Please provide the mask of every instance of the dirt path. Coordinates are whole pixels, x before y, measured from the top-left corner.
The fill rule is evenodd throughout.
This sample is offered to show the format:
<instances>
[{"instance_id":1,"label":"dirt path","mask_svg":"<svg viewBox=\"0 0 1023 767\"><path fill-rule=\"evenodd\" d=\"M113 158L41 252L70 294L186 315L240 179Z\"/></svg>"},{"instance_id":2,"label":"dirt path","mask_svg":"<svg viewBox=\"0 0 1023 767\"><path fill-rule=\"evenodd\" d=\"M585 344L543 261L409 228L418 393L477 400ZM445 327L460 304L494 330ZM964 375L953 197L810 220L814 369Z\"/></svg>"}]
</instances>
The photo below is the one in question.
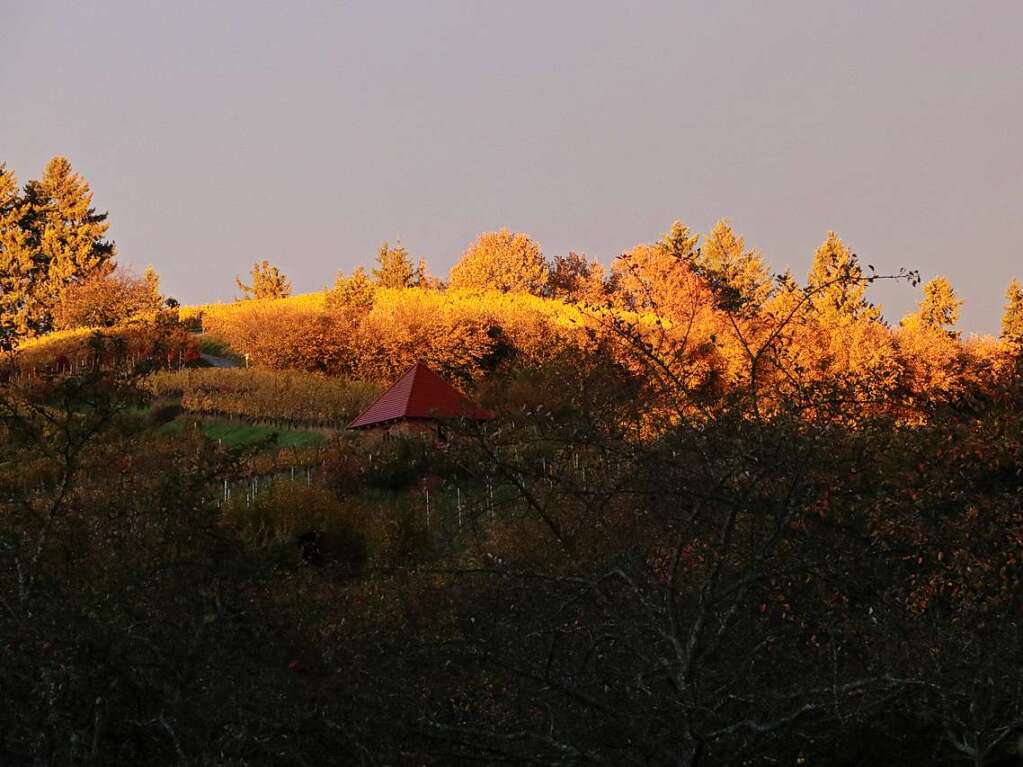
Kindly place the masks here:
<instances>
[{"instance_id":1,"label":"dirt path","mask_svg":"<svg viewBox=\"0 0 1023 767\"><path fill-rule=\"evenodd\" d=\"M211 367L218 368L236 368L241 366L238 362L232 359L224 357L219 357L207 354L201 354L200 356L202 360L208 363Z\"/></svg>"}]
</instances>

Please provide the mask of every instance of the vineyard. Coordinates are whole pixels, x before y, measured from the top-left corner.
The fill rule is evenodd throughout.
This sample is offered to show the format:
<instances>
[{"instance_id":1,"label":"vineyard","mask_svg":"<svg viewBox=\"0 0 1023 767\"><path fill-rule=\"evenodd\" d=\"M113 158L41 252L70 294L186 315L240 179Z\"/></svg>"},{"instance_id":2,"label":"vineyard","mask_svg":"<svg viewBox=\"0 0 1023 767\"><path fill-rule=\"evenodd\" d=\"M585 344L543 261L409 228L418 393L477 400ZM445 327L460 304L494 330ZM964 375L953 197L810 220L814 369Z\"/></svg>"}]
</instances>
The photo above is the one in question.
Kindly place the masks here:
<instances>
[{"instance_id":1,"label":"vineyard","mask_svg":"<svg viewBox=\"0 0 1023 767\"><path fill-rule=\"evenodd\" d=\"M296 371L226 368L197 368L159 372L147 378L145 386L155 397L180 399L183 410L190 413L246 419L258 423L273 423L342 429L380 393L374 385Z\"/></svg>"},{"instance_id":2,"label":"vineyard","mask_svg":"<svg viewBox=\"0 0 1023 767\"><path fill-rule=\"evenodd\" d=\"M147 322L108 328L80 328L52 333L24 341L19 347L15 361L17 369L24 371L50 366L69 371L75 371L98 365L121 367L147 362L153 367L180 367L193 364L199 359L198 339L177 323L147 324Z\"/></svg>"}]
</instances>

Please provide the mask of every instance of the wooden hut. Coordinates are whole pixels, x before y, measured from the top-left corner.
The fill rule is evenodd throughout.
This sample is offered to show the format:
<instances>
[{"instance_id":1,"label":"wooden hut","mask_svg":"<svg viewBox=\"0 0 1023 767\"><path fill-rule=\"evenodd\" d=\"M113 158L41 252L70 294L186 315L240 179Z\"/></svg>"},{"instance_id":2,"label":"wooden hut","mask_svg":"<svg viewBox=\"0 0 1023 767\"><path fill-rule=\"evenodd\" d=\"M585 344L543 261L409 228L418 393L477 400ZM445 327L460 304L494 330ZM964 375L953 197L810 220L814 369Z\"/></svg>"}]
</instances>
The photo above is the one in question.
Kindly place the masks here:
<instances>
[{"instance_id":1,"label":"wooden hut","mask_svg":"<svg viewBox=\"0 0 1023 767\"><path fill-rule=\"evenodd\" d=\"M472 402L423 363L419 362L406 372L372 404L348 425L349 429L362 430L375 437L418 434L445 440L445 423L462 419L481 421L493 418L493 414Z\"/></svg>"}]
</instances>

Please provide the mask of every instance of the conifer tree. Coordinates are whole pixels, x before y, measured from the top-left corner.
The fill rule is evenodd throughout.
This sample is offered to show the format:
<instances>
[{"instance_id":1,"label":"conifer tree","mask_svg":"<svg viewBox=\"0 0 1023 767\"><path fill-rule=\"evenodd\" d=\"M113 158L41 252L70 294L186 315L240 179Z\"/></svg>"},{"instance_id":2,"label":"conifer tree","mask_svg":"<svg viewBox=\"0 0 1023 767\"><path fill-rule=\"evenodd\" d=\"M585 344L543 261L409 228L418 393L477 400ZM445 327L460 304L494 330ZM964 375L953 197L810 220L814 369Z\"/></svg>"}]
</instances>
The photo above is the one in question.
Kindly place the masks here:
<instances>
[{"instance_id":1,"label":"conifer tree","mask_svg":"<svg viewBox=\"0 0 1023 767\"><path fill-rule=\"evenodd\" d=\"M62 286L89 277L109 273L113 268L114 244L103 239L109 227L106 213L97 213L92 206L92 193L87 181L74 172L67 158L56 156L47 165L40 181L31 181L26 185L25 199L30 207L29 216L30 231L42 257L47 275L51 282Z\"/></svg>"},{"instance_id":2,"label":"conifer tree","mask_svg":"<svg viewBox=\"0 0 1023 767\"><path fill-rule=\"evenodd\" d=\"M921 323L926 326L935 329L941 329L952 333L952 327L958 322L960 306L964 303L956 294L949 281L943 276L939 276L926 283L923 288L924 296L918 305L918 310L917 314Z\"/></svg>"},{"instance_id":3,"label":"conifer tree","mask_svg":"<svg viewBox=\"0 0 1023 767\"><path fill-rule=\"evenodd\" d=\"M825 240L817 249L808 278L808 287L815 292L813 302L818 308L838 317L876 319L880 313L865 298L866 286L861 267L857 258L833 231L829 231Z\"/></svg>"},{"instance_id":4,"label":"conifer tree","mask_svg":"<svg viewBox=\"0 0 1023 767\"><path fill-rule=\"evenodd\" d=\"M23 334L37 334L51 329L54 308L65 288L110 273L114 267L115 245L103 238L109 226L106 213L97 213L92 206L92 194L88 183L73 170L67 159L57 156L48 163L41 179L29 181L19 198L12 173L0 173L0 297L0 310L6 322Z\"/></svg>"},{"instance_id":5,"label":"conifer tree","mask_svg":"<svg viewBox=\"0 0 1023 767\"><path fill-rule=\"evenodd\" d=\"M703 242L696 260L705 277L722 293L727 293L728 304L732 306L747 305L759 307L771 292L770 276L759 252L745 249L744 239L736 234L727 219L720 219Z\"/></svg>"},{"instance_id":6,"label":"conifer tree","mask_svg":"<svg viewBox=\"0 0 1023 767\"><path fill-rule=\"evenodd\" d=\"M1010 281L1006 294L1007 302L1005 306L1002 320L1001 339L1016 353L1023 351L1023 288L1015 278Z\"/></svg>"},{"instance_id":7,"label":"conifer tree","mask_svg":"<svg viewBox=\"0 0 1023 767\"><path fill-rule=\"evenodd\" d=\"M380 287L389 288L406 288L414 284L416 274L409 257L408 252L400 243L393 248L389 247L388 243L384 242L378 250L377 259L378 267L372 271L375 284Z\"/></svg>"},{"instance_id":8,"label":"conifer tree","mask_svg":"<svg viewBox=\"0 0 1023 767\"><path fill-rule=\"evenodd\" d=\"M497 232L484 233L468 248L460 261L451 269L449 282L452 288L494 289L504 292L520 292L541 295L547 285L548 267L538 244L525 234L503 229Z\"/></svg>"},{"instance_id":9,"label":"conifer tree","mask_svg":"<svg viewBox=\"0 0 1023 767\"><path fill-rule=\"evenodd\" d=\"M21 225L22 208L15 174L0 163L0 349L11 348L17 335L25 334L27 321L25 313L27 296L34 261L27 245L27 234Z\"/></svg>"},{"instance_id":10,"label":"conifer tree","mask_svg":"<svg viewBox=\"0 0 1023 767\"><path fill-rule=\"evenodd\" d=\"M255 264L250 271L251 279L251 285L247 285L236 277L236 283L243 294L243 299L277 299L284 298L290 295L292 286L290 280L275 266L270 264L267 259Z\"/></svg>"},{"instance_id":11,"label":"conifer tree","mask_svg":"<svg viewBox=\"0 0 1023 767\"><path fill-rule=\"evenodd\" d=\"M153 266L149 264L144 271L143 280L148 292L152 297L154 301L158 306L163 303L163 297L160 292L160 279L159 275Z\"/></svg>"},{"instance_id":12,"label":"conifer tree","mask_svg":"<svg viewBox=\"0 0 1023 767\"><path fill-rule=\"evenodd\" d=\"M692 232L681 220L676 220L668 233L663 236L657 248L660 255L664 257L688 264L692 262L695 257L699 240L699 235Z\"/></svg>"}]
</instances>

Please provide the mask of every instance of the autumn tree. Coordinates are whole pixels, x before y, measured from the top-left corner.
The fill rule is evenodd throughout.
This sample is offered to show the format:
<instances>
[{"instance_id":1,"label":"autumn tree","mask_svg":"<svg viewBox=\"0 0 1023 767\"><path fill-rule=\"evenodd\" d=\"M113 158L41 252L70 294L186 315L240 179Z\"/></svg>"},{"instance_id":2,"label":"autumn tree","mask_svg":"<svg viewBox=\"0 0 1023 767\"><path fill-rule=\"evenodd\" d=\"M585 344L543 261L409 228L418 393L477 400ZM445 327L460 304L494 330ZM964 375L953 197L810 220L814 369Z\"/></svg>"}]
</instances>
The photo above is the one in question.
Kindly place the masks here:
<instances>
[{"instance_id":1,"label":"autumn tree","mask_svg":"<svg viewBox=\"0 0 1023 767\"><path fill-rule=\"evenodd\" d=\"M495 232L484 233L466 250L462 258L451 270L449 281L451 288L491 289L503 292L520 292L541 295L547 283L548 267L543 257L540 246L527 235L522 233L513 233L506 229Z\"/></svg>"},{"instance_id":2,"label":"autumn tree","mask_svg":"<svg viewBox=\"0 0 1023 767\"><path fill-rule=\"evenodd\" d=\"M15 177L4 169L0 173L0 309L4 322L22 334L39 334L52 328L54 307L64 289L93 277L108 274L114 267L115 245L103 238L109 226L106 213L97 213L92 206L92 193L87 181L75 172L66 158L57 156L48 163L41 179L27 182L22 195L18 195Z\"/></svg>"},{"instance_id":3,"label":"autumn tree","mask_svg":"<svg viewBox=\"0 0 1023 767\"><path fill-rule=\"evenodd\" d=\"M27 234L20 224L21 204L19 197L17 180L13 172L0 163L0 349L12 347L16 337L25 331L28 322L26 301L32 272L33 260L26 242Z\"/></svg>"},{"instance_id":4,"label":"autumn tree","mask_svg":"<svg viewBox=\"0 0 1023 767\"><path fill-rule=\"evenodd\" d=\"M866 299L866 282L858 259L834 231L829 231L825 240L816 250L808 279L808 288L815 293L814 303L832 317L842 317L850 319L878 317L878 312Z\"/></svg>"},{"instance_id":5,"label":"autumn tree","mask_svg":"<svg viewBox=\"0 0 1023 767\"><path fill-rule=\"evenodd\" d=\"M279 299L289 296L292 288L290 280L275 266L270 264L266 259L255 264L250 271L251 279L251 285L244 284L240 278L236 278L236 284L243 294L243 299Z\"/></svg>"},{"instance_id":6,"label":"autumn tree","mask_svg":"<svg viewBox=\"0 0 1023 767\"><path fill-rule=\"evenodd\" d=\"M568 255L557 255L552 264L549 276L547 292L551 297L567 300L599 303L605 299L605 276L603 266L595 259L587 260L583 255L569 251Z\"/></svg>"},{"instance_id":7,"label":"autumn tree","mask_svg":"<svg viewBox=\"0 0 1023 767\"><path fill-rule=\"evenodd\" d=\"M693 264L700 235L692 232L682 221L675 221L670 230L658 243L637 245L634 249L617 257L612 265L612 285L617 300L630 309L643 310L656 307L664 309L676 303L686 293L690 293L695 283Z\"/></svg>"},{"instance_id":8,"label":"autumn tree","mask_svg":"<svg viewBox=\"0 0 1023 767\"><path fill-rule=\"evenodd\" d=\"M141 279L117 269L109 275L98 275L67 287L62 293L54 312L54 327L59 330L80 327L108 327L135 319L149 319L159 311L164 303L159 290L159 279L155 271L150 266Z\"/></svg>"},{"instance_id":9,"label":"autumn tree","mask_svg":"<svg viewBox=\"0 0 1023 767\"><path fill-rule=\"evenodd\" d=\"M947 278L939 276L926 283L923 287L924 296L918 305L917 317L922 324L930 328L942 330L953 333L951 329L958 321L959 311L963 301L959 299Z\"/></svg>"},{"instance_id":10,"label":"autumn tree","mask_svg":"<svg viewBox=\"0 0 1023 767\"><path fill-rule=\"evenodd\" d=\"M771 292L770 276L759 251L746 249L743 238L735 233L727 219L720 219L704 240L696 258L696 263L708 280L714 283L723 297L736 304L747 304L754 308L760 306Z\"/></svg>"},{"instance_id":11,"label":"autumn tree","mask_svg":"<svg viewBox=\"0 0 1023 767\"><path fill-rule=\"evenodd\" d=\"M1015 278L1009 284L1006 294L1007 301L1002 318L1001 339L1012 349L1016 351L1023 349L1023 288Z\"/></svg>"},{"instance_id":12,"label":"autumn tree","mask_svg":"<svg viewBox=\"0 0 1023 767\"><path fill-rule=\"evenodd\" d=\"M347 310L354 310L358 312L368 312L373 306L375 287L366 274L363 266L357 266L347 278L341 271L337 272L334 289L328 292L326 303L328 308L336 311Z\"/></svg>"},{"instance_id":13,"label":"autumn tree","mask_svg":"<svg viewBox=\"0 0 1023 767\"><path fill-rule=\"evenodd\" d=\"M415 282L416 271L412 264L407 251L400 243L392 248L385 241L379 248L377 256L377 267L372 270L373 279L377 286L387 288L404 288L412 286Z\"/></svg>"},{"instance_id":14,"label":"autumn tree","mask_svg":"<svg viewBox=\"0 0 1023 767\"><path fill-rule=\"evenodd\" d=\"M957 396L962 387L965 358L958 333L951 329L957 320L962 302L957 296L946 278L938 277L923 285L924 296L918 304L918 310L903 318L896 336L903 358L902 362L912 391L921 404L932 405L939 399L938 395Z\"/></svg>"}]
</instances>

